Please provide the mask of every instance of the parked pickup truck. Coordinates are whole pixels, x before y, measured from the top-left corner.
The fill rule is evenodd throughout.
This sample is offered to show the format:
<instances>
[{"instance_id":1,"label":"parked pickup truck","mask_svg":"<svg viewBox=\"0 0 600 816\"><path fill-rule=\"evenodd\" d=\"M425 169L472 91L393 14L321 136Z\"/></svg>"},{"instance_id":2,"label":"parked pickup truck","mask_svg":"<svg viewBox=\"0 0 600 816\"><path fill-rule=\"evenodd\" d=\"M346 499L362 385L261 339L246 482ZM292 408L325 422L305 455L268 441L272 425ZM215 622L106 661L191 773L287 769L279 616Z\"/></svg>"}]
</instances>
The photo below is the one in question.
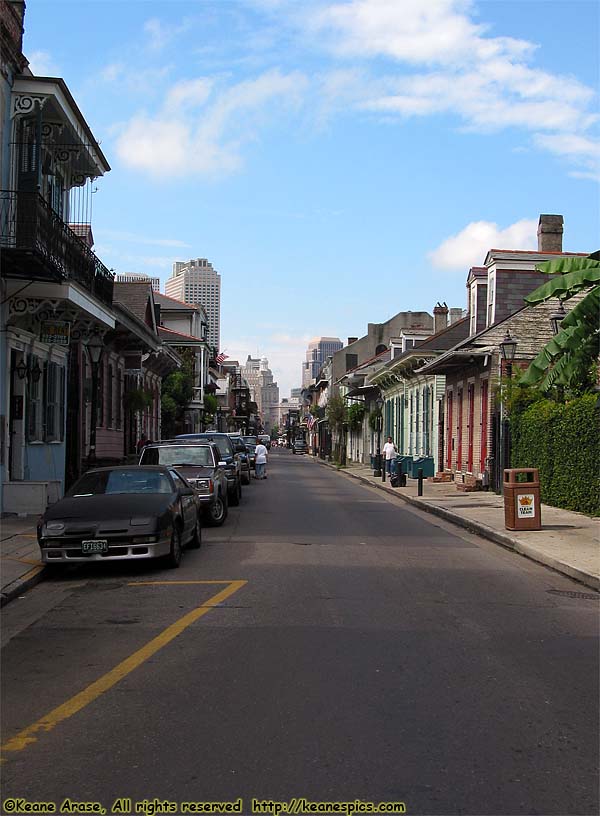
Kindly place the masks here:
<instances>
[{"instance_id":1,"label":"parked pickup truck","mask_svg":"<svg viewBox=\"0 0 600 816\"><path fill-rule=\"evenodd\" d=\"M202 443L174 440L148 444L142 451L139 465L166 465L182 475L196 491L200 498L200 503L203 515L210 526L221 526L228 516L228 483L225 469L220 463L219 450L215 444L207 442Z\"/></svg>"}]
</instances>

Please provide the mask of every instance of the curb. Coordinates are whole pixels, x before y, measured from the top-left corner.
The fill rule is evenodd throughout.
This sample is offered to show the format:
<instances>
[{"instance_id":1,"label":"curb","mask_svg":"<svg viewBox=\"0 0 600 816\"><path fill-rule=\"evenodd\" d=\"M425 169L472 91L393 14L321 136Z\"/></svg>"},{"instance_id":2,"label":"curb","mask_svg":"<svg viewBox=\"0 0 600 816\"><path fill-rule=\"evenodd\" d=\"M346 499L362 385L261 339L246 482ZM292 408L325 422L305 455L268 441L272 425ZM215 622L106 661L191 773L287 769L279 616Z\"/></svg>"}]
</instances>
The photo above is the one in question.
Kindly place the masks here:
<instances>
[{"instance_id":1,"label":"curb","mask_svg":"<svg viewBox=\"0 0 600 816\"><path fill-rule=\"evenodd\" d=\"M476 533L501 546L564 575L595 590L600 592L600 579L570 565L565 564L549 555L540 552L529 545L516 541L509 536L491 528L484 524L467 519L449 510L401 493L397 493L395 489L371 481L363 476L343 470L339 470L336 466L322 460L316 459L317 463L343 474L364 484L378 489L426 512L444 519L471 532Z\"/></svg>"},{"instance_id":2,"label":"curb","mask_svg":"<svg viewBox=\"0 0 600 816\"><path fill-rule=\"evenodd\" d=\"M0 593L0 608L4 606L43 580L44 566L36 566L19 578L15 580L5 587Z\"/></svg>"}]
</instances>

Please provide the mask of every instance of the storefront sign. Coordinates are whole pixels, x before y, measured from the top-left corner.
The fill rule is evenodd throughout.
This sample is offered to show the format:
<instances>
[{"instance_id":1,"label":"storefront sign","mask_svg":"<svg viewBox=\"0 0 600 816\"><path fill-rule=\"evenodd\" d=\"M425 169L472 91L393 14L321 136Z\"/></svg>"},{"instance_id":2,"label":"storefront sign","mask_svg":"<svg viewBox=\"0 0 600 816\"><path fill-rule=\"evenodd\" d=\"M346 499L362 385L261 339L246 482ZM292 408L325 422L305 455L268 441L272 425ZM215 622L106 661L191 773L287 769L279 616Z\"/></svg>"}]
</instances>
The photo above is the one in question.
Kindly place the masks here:
<instances>
[{"instance_id":1,"label":"storefront sign","mask_svg":"<svg viewBox=\"0 0 600 816\"><path fill-rule=\"evenodd\" d=\"M534 518L535 513L534 494L519 494L517 497L517 505L518 513L517 511L518 518Z\"/></svg>"},{"instance_id":2,"label":"storefront sign","mask_svg":"<svg viewBox=\"0 0 600 816\"><path fill-rule=\"evenodd\" d=\"M41 342L48 344L53 344L65 346L69 346L70 336L70 323L63 321L46 321L41 323L40 336Z\"/></svg>"}]
</instances>

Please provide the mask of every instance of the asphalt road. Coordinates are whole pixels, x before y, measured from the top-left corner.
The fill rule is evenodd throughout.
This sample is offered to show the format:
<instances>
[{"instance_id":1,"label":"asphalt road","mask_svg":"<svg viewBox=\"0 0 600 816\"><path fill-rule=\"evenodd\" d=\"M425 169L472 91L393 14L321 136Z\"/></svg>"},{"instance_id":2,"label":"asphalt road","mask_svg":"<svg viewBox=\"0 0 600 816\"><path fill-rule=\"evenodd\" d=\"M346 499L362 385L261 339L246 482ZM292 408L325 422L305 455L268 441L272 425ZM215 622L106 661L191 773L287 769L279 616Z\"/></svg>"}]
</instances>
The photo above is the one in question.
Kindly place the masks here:
<instances>
[{"instance_id":1,"label":"asphalt road","mask_svg":"<svg viewBox=\"0 0 600 816\"><path fill-rule=\"evenodd\" d=\"M300 796L312 802L404 802L408 814L598 814L598 602L548 593L582 589L567 579L302 457L275 450L266 481L252 483L222 529L205 529L203 549L186 553L179 571L135 564L76 570L40 585L3 610L2 689L2 799L22 797L29 802L97 801L110 813L116 799L147 800L180 803L243 799L242 813L252 813L252 798L284 802ZM152 813L154 801L137 811Z\"/></svg>"}]
</instances>

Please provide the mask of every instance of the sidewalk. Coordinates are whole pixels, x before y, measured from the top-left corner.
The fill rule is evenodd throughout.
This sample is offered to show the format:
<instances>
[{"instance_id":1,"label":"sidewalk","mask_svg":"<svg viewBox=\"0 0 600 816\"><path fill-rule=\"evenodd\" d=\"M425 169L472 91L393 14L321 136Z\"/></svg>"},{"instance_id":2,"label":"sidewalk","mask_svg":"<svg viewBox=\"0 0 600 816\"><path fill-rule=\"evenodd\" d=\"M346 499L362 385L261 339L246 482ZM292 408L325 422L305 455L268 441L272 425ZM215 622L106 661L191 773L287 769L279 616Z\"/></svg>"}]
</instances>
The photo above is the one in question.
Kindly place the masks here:
<instances>
[{"instance_id":1,"label":"sidewalk","mask_svg":"<svg viewBox=\"0 0 600 816\"><path fill-rule=\"evenodd\" d=\"M37 516L30 516L23 518L11 516L0 519L0 579L1 583L0 596L0 605L2 606L28 589L35 584L42 580L43 574L36 534Z\"/></svg>"},{"instance_id":2,"label":"sidewalk","mask_svg":"<svg viewBox=\"0 0 600 816\"><path fill-rule=\"evenodd\" d=\"M382 490L425 511L441 517L566 575L596 590L600 590L600 519L594 519L582 514L541 504L542 531L509 531L504 528L504 498L492 492L459 492L453 482L443 483L423 482L423 497L418 497L418 483L416 479L407 479L407 487L391 488L388 476L384 484L380 477L374 477L372 469L358 463L350 463L347 467L338 469L341 473ZM333 464L311 457L315 462L337 470Z\"/></svg>"}]
</instances>

